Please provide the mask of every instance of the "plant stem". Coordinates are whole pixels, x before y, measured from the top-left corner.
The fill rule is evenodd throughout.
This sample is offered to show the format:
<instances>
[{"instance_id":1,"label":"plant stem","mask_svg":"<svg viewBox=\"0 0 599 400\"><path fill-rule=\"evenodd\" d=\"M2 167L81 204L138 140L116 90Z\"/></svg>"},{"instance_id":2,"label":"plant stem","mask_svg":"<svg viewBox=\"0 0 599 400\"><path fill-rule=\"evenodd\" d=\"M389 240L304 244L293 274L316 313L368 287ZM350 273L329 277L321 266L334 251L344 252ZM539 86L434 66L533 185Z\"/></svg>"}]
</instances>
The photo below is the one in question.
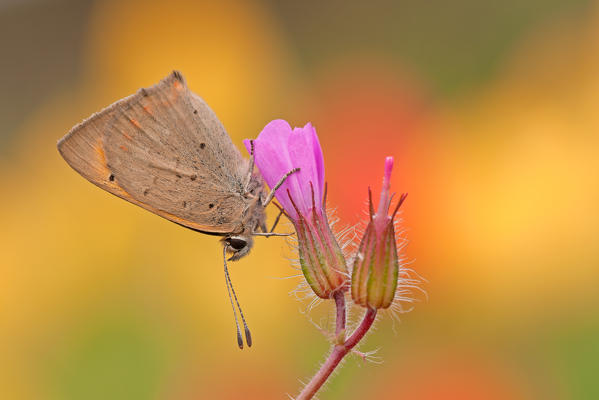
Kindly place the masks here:
<instances>
[{"instance_id":1,"label":"plant stem","mask_svg":"<svg viewBox=\"0 0 599 400\"><path fill-rule=\"evenodd\" d=\"M336 339L339 344L344 343L345 339L346 315L345 301L345 297L344 292L340 290L334 293L334 298L336 306L336 329L335 333Z\"/></svg>"},{"instance_id":2,"label":"plant stem","mask_svg":"<svg viewBox=\"0 0 599 400\"><path fill-rule=\"evenodd\" d=\"M371 327L376 317L377 309L367 309L361 323L347 340L340 342L343 344L335 344L330 354L320 369L298 396L295 400L308 400L312 398L322 386L343 358L352 348L358 344ZM343 294L340 296L335 296L337 311L336 331L338 336L340 331L345 329L345 303Z\"/></svg>"}]
</instances>

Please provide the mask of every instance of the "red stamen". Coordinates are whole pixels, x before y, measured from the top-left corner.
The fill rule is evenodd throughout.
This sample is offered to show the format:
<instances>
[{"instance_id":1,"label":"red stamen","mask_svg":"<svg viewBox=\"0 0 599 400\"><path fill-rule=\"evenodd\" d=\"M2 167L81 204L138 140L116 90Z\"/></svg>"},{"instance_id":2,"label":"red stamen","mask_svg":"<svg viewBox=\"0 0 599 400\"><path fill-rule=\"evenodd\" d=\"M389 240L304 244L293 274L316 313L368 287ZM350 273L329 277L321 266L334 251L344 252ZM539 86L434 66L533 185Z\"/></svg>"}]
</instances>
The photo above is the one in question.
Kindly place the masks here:
<instances>
[{"instance_id":1,"label":"red stamen","mask_svg":"<svg viewBox=\"0 0 599 400\"><path fill-rule=\"evenodd\" d=\"M290 194L289 188L288 190L287 188L287 193L290 200L292 204L298 215L298 217L301 217L301 214L292 197Z\"/></svg>"},{"instance_id":2,"label":"red stamen","mask_svg":"<svg viewBox=\"0 0 599 400\"><path fill-rule=\"evenodd\" d=\"M314 213L316 209L315 202L315 198L313 184L311 180L310 183L311 194L312 204L312 209Z\"/></svg>"},{"instance_id":3,"label":"red stamen","mask_svg":"<svg viewBox=\"0 0 599 400\"><path fill-rule=\"evenodd\" d=\"M371 189L372 188L368 187L369 212L370 216L370 220L372 221L375 213L372 200L372 194Z\"/></svg>"},{"instance_id":4,"label":"red stamen","mask_svg":"<svg viewBox=\"0 0 599 400\"><path fill-rule=\"evenodd\" d=\"M396 207L391 216L392 221L393 220L395 215L407 197L408 195L408 193L403 193L401 196L399 201Z\"/></svg>"}]
</instances>

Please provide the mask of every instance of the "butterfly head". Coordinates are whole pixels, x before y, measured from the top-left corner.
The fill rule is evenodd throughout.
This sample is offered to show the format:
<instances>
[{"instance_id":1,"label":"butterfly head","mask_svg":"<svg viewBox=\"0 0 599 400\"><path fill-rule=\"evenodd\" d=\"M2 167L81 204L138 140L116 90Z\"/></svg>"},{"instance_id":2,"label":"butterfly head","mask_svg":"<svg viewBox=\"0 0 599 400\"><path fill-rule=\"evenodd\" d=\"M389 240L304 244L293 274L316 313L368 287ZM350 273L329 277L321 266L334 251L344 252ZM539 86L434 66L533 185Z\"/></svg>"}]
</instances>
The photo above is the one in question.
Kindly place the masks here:
<instances>
[{"instance_id":1,"label":"butterfly head","mask_svg":"<svg viewBox=\"0 0 599 400\"><path fill-rule=\"evenodd\" d=\"M232 256L227 260L234 261L238 260L248 254L253 246L253 237L249 235L242 234L237 235L233 235L225 237L222 241L227 251Z\"/></svg>"}]
</instances>

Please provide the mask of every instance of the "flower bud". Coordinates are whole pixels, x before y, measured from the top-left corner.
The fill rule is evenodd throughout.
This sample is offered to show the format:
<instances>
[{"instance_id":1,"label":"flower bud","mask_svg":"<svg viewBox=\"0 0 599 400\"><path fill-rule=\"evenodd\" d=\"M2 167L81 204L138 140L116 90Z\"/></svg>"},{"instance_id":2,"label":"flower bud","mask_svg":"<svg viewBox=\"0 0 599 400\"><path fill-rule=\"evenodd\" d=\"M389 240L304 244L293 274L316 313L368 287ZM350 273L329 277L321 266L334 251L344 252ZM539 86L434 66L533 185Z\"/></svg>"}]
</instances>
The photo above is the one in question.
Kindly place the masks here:
<instances>
[{"instance_id":1,"label":"flower bud","mask_svg":"<svg viewBox=\"0 0 599 400\"><path fill-rule=\"evenodd\" d=\"M358 249L355 259L352 274L351 290L352 298L355 303L364 307L377 309L390 307L394 298L398 280L399 264L393 220L394 216L408 194L403 194L391 216L388 215L391 198L389 193L390 187L390 178L393 165L393 157L387 157L385 165L385 173L378 210L375 215L372 200L372 196L369 189L369 201L370 219Z\"/></svg>"},{"instance_id":2,"label":"flower bud","mask_svg":"<svg viewBox=\"0 0 599 400\"><path fill-rule=\"evenodd\" d=\"M333 293L338 290L344 290L348 280L345 258L339 245L329 225L324 209L312 208L308 217L304 217L303 213L296 207L297 218L293 220L297 235L300 266L307 282L318 297L327 299L332 297ZM290 197L293 205L296 205Z\"/></svg>"}]
</instances>

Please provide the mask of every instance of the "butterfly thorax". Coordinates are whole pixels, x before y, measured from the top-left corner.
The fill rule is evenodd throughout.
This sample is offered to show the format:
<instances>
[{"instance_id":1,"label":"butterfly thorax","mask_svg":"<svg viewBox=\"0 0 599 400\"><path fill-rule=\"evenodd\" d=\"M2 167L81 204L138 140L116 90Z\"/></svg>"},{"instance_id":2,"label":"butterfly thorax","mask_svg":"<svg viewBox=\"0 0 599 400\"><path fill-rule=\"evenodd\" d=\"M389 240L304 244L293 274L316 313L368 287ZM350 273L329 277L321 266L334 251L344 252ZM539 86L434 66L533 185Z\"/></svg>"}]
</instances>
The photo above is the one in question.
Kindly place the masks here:
<instances>
[{"instance_id":1,"label":"butterfly thorax","mask_svg":"<svg viewBox=\"0 0 599 400\"><path fill-rule=\"evenodd\" d=\"M226 236L222 241L227 248L227 252L233 255L228 259L232 261L238 260L249 253L254 243L253 234L259 231L266 232L266 220L265 207L263 206L264 196L264 184L260 174L252 174L252 176L246 190L244 190L243 197L247 202L247 206L242 215L241 224L239 231Z\"/></svg>"}]
</instances>

